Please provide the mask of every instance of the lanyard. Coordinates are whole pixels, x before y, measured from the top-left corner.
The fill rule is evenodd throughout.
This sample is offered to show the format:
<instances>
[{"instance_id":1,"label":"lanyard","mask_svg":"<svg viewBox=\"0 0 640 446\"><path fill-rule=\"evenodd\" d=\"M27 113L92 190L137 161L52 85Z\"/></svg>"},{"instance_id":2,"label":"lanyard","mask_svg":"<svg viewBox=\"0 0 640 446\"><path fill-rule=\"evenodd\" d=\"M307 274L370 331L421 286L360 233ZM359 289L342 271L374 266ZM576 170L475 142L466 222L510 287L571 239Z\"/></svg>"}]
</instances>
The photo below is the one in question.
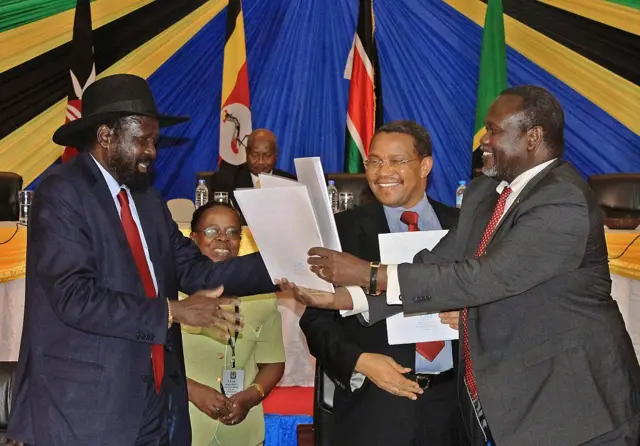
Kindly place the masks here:
<instances>
[{"instance_id":1,"label":"lanyard","mask_svg":"<svg viewBox=\"0 0 640 446\"><path fill-rule=\"evenodd\" d=\"M239 333L238 331L235 331L233 338L233 342L232 339L230 331L229 334L228 344L231 349L232 353L232 368L236 368L236 352L235 348L236 346ZM235 312L236 316L235 321L237 322L238 318L237 317L239 314L239 306L235 306Z\"/></svg>"}]
</instances>

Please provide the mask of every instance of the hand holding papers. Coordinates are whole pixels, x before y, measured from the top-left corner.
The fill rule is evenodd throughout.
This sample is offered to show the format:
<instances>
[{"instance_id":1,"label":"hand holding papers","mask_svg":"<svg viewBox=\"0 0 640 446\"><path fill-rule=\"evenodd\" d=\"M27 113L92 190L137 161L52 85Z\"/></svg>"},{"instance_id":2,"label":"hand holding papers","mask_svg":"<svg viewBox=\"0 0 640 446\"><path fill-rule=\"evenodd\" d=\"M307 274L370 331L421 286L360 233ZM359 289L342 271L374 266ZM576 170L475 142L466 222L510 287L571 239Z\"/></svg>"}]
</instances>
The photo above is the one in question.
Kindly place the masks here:
<instances>
[{"instance_id":1,"label":"hand holding papers","mask_svg":"<svg viewBox=\"0 0 640 446\"><path fill-rule=\"evenodd\" d=\"M452 329L447 325L443 324L437 314L405 316L401 313L387 319L388 341L390 345L458 339L458 331ZM420 231L416 232L385 234L379 234L381 258L383 264L395 264L412 262L414 256L422 249L432 249L448 231Z\"/></svg>"},{"instance_id":2,"label":"hand holding papers","mask_svg":"<svg viewBox=\"0 0 640 446\"><path fill-rule=\"evenodd\" d=\"M271 175L259 175L261 189L240 189L235 191L235 196L246 220L272 280L286 278L300 287L334 293L333 285L318 277L310 270L307 261L310 248L327 246L336 249L340 249L339 241L324 184L324 176L319 158L295 159L297 169L300 169L298 182Z\"/></svg>"}]
</instances>

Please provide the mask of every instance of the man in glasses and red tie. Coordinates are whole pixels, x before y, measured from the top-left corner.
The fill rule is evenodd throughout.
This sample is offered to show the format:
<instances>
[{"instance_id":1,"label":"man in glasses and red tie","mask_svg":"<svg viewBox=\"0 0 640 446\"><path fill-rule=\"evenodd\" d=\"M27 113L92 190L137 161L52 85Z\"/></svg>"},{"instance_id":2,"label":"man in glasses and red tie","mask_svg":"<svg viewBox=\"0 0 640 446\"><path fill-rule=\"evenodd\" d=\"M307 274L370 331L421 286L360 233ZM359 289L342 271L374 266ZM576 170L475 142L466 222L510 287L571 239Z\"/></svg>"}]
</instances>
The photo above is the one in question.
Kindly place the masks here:
<instances>
[{"instance_id":1,"label":"man in glasses and red tie","mask_svg":"<svg viewBox=\"0 0 640 446\"><path fill-rule=\"evenodd\" d=\"M382 445L409 446L427 444L431 446L451 446L460 444L460 422L454 366L457 362L458 342L434 342L417 344L389 345L386 323L365 327L354 317L341 318L339 313L308 307L299 322L311 351L320 367L335 383L332 416L321 416L315 423L320 433L333 432L326 444L335 445ZM380 127L373 138L366 166L366 179L377 201L336 215L336 222L343 250L370 262L380 262L379 234L426 230L450 229L457 222L458 211L428 198L426 194L427 179L433 164L431 136L423 127L413 121L395 121ZM402 370L421 384L423 393L414 401L392 393L387 381L389 375L403 380ZM333 389L322 389L328 393Z\"/></svg>"},{"instance_id":2,"label":"man in glasses and red tie","mask_svg":"<svg viewBox=\"0 0 640 446\"><path fill-rule=\"evenodd\" d=\"M274 287L259 255L252 255L214 264L190 240L181 234L161 196L149 184L160 128L186 121L186 117L160 115L146 80L132 75L113 75L94 82L84 93L82 117L59 128L52 137L55 143L80 149L81 153L72 160L53 168L36 190L29 223L25 317L8 437L32 446L81 446L106 445L167 446L170 440L177 445L191 445L190 427L180 324L214 327L225 337L240 329L241 323L232 308L222 307L235 301L218 297L222 294L241 296L273 291ZM191 296L178 302L178 290Z\"/></svg>"},{"instance_id":3,"label":"man in glasses and red tie","mask_svg":"<svg viewBox=\"0 0 640 446\"><path fill-rule=\"evenodd\" d=\"M297 299L316 307L358 311L363 324L374 326L394 313L417 314L460 309L461 362L458 393L465 425L473 446L606 445L637 446L640 439L640 367L616 302L610 297L611 286L602 214L592 190L570 164L560 160L564 147L564 115L560 103L550 92L538 86L522 86L506 89L492 105L485 119L486 133L481 139L485 175L473 181L466 190L458 223L432 251L424 250L417 254L412 264L380 265L373 281L370 263L350 255L319 248L311 249L309 263L319 276L337 285L357 286L348 290L339 286L334 294L301 289L283 280L282 288L294 291ZM416 393L416 383L396 381L399 394ZM372 281L380 295L366 295L362 288L372 289Z\"/></svg>"}]
</instances>

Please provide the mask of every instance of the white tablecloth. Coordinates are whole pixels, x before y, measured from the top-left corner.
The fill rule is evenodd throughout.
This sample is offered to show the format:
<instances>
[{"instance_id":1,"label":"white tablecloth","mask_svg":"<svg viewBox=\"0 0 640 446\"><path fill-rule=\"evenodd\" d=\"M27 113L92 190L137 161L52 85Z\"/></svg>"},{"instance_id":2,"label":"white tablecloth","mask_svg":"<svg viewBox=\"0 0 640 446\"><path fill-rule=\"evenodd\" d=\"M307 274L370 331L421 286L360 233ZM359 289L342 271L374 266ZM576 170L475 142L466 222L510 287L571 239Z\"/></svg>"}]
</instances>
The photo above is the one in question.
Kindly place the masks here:
<instances>
[{"instance_id":1,"label":"white tablecloth","mask_svg":"<svg viewBox=\"0 0 640 446\"><path fill-rule=\"evenodd\" d=\"M285 373L280 385L285 386L313 386L315 365L314 359L309 353L304 336L297 325L304 308L292 299L279 299L279 309L281 313L283 322L283 334L287 359ZM20 279L5 283L0 283L0 361L17 361L23 321L25 286L25 279ZM627 277L612 274L612 295L617 302L630 334L637 355L640 361L640 282Z\"/></svg>"},{"instance_id":2,"label":"white tablecloth","mask_svg":"<svg viewBox=\"0 0 640 446\"><path fill-rule=\"evenodd\" d=\"M22 330L24 312L25 294L25 278L21 278L16 280L0 283L0 362L11 361L17 361L18 357Z\"/></svg>"}]
</instances>

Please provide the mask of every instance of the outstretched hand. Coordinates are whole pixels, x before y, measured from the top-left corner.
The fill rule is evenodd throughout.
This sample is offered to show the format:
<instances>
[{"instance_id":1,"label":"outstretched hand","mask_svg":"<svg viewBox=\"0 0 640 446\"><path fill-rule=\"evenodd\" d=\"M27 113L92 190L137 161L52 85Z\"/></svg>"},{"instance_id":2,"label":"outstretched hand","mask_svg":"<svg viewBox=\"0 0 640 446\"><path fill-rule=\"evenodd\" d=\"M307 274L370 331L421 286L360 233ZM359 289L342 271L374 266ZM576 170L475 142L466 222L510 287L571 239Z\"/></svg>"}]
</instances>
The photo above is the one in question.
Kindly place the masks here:
<instances>
[{"instance_id":1,"label":"outstretched hand","mask_svg":"<svg viewBox=\"0 0 640 446\"><path fill-rule=\"evenodd\" d=\"M353 308L351 296L345 288L339 287L335 289L335 293L331 293L299 287L285 278L280 280L276 280L276 284L280 287L281 291L291 293L297 301L306 306L324 309L344 310L348 310Z\"/></svg>"}]
</instances>

